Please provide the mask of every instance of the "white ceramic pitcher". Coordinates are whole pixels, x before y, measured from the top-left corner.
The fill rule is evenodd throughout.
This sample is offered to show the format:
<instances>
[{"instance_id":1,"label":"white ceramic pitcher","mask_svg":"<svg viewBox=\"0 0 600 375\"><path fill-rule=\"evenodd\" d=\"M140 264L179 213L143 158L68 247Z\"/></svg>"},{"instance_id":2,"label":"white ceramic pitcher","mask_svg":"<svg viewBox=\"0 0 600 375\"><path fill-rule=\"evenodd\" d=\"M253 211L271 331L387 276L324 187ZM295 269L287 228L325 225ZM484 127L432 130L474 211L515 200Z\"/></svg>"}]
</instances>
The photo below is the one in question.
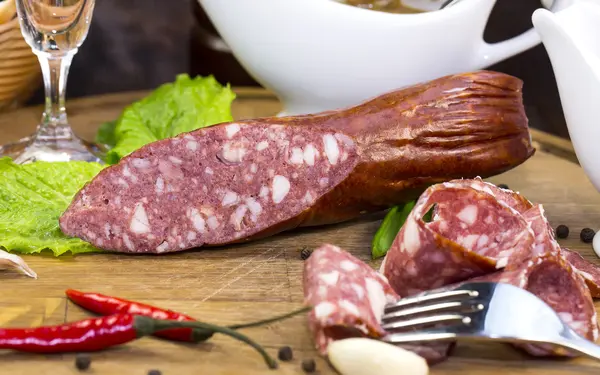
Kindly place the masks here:
<instances>
[{"instance_id":1,"label":"white ceramic pitcher","mask_svg":"<svg viewBox=\"0 0 600 375\"><path fill-rule=\"evenodd\" d=\"M484 42L482 35L495 0L463 0L442 10L415 14L392 14L353 7L331 0L198 0L222 37L245 69L261 84L274 92L284 104L284 114L303 114L349 106L391 90L450 74L484 68L539 44L540 39L533 29L514 38L494 44ZM551 11L560 10L572 0L554 0Z\"/></svg>"},{"instance_id":2,"label":"white ceramic pitcher","mask_svg":"<svg viewBox=\"0 0 600 375\"><path fill-rule=\"evenodd\" d=\"M600 191L600 0L577 0L572 6L555 14L542 9L536 10L532 17L533 24L540 36L551 60L570 137L578 159L586 174L597 190Z\"/></svg>"}]
</instances>

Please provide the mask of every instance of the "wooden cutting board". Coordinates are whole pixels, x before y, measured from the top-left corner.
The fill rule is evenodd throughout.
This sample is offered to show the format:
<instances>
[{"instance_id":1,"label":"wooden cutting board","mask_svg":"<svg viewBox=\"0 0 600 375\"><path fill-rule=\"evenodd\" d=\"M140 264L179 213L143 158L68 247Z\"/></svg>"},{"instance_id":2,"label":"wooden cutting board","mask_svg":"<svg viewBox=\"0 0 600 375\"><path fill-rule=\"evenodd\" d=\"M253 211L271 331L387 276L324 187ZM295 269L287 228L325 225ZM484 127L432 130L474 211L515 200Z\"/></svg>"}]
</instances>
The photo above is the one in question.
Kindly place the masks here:
<instances>
[{"instance_id":1,"label":"wooden cutting board","mask_svg":"<svg viewBox=\"0 0 600 375\"><path fill-rule=\"evenodd\" d=\"M197 318L223 325L260 319L299 308L302 302L302 261L299 253L303 246L313 248L325 242L335 243L378 268L380 261L370 261L370 242L382 216L375 215L358 221L316 229L288 233L250 244L160 256L90 255L56 258L47 255L25 256L25 260L40 275L37 281L12 272L0 272L3 288L0 298L0 326L32 326L54 324L80 319L89 315L65 300L64 290L70 288L103 293L141 301L187 313ZM214 375L301 374L300 361L305 358L316 358L320 374L335 374L324 361L317 357L303 316L260 328L247 329L246 333L267 347L274 356L280 346L289 345L294 349L295 361L280 364L280 370L268 371L257 354L238 342L219 336L207 343L195 346L180 345L149 338L112 350L94 354L90 373L101 375L146 374L149 369L160 369L164 375L210 374ZM600 228L600 196L588 181L581 168L570 160L575 160L570 143L532 130L538 151L535 156L514 170L490 180L496 183L505 183L534 201L543 204L552 225L567 224L572 233L562 244L579 251L587 258L599 262L590 245L579 242L579 232L583 227ZM598 374L600 363L585 359L567 360L534 360L505 345L497 344L459 345L452 359L431 369L433 375L545 374ZM144 92L103 96L70 101L67 109L73 126L89 140L101 122L116 118L125 106L143 96ZM75 374L74 355L41 356L2 352L0 358L3 374ZM274 97L260 89L237 89L238 97L234 103L235 118L246 118L276 114L280 107ZM41 115L41 107L20 110L0 116L0 144L32 132Z\"/></svg>"}]
</instances>

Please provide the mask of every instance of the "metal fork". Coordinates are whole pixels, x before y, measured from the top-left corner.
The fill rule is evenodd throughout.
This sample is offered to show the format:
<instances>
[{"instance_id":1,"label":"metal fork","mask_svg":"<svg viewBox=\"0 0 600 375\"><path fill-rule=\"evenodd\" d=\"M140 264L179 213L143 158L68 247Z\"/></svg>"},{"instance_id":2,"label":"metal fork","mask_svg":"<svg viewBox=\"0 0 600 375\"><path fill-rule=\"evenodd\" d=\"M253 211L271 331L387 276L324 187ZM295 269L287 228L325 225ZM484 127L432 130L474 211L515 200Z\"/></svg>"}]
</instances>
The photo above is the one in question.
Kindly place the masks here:
<instances>
[{"instance_id":1,"label":"metal fork","mask_svg":"<svg viewBox=\"0 0 600 375\"><path fill-rule=\"evenodd\" d=\"M572 350L600 360L600 346L582 337L565 324L552 308L532 293L509 284L485 282L465 283L453 289L443 289L426 292L417 296L402 299L396 303L387 305L382 320L382 326L389 334L381 340L394 344L439 341L498 341L512 343L548 344Z\"/></svg>"}]
</instances>

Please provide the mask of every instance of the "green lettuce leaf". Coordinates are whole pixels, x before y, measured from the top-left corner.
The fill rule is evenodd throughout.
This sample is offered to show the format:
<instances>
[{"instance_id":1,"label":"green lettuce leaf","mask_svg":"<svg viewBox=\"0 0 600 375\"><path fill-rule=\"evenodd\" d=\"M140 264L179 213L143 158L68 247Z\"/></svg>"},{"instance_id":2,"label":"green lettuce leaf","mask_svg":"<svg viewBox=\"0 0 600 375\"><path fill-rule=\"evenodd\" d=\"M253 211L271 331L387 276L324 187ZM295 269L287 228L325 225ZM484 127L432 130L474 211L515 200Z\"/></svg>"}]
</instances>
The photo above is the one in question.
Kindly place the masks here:
<instances>
[{"instance_id":1,"label":"green lettuce leaf","mask_svg":"<svg viewBox=\"0 0 600 375\"><path fill-rule=\"evenodd\" d=\"M106 162L110 164L116 163L124 156L149 143L208 126L232 120L231 109L231 103L235 99L235 95L228 85L223 87L213 76L190 78L187 74L177 75L175 82L164 84L155 90L148 96L126 108L115 124L113 138L105 133L110 130L110 124L102 127L98 136L107 143L114 142L115 146L106 154Z\"/></svg>"},{"instance_id":2,"label":"green lettuce leaf","mask_svg":"<svg viewBox=\"0 0 600 375\"><path fill-rule=\"evenodd\" d=\"M98 163L76 162L35 162L30 164L20 165L14 164L10 158L0 158L0 247L12 252L21 253L37 253L47 249L52 251L56 257L70 251L72 254L102 251L79 239L65 236L60 230L58 220L60 216L66 209L74 196L84 184L93 178L104 166Z\"/></svg>"},{"instance_id":3,"label":"green lettuce leaf","mask_svg":"<svg viewBox=\"0 0 600 375\"><path fill-rule=\"evenodd\" d=\"M109 121L101 124L96 135L95 142L106 145L111 148L116 145L115 132L115 128L118 121Z\"/></svg>"}]
</instances>

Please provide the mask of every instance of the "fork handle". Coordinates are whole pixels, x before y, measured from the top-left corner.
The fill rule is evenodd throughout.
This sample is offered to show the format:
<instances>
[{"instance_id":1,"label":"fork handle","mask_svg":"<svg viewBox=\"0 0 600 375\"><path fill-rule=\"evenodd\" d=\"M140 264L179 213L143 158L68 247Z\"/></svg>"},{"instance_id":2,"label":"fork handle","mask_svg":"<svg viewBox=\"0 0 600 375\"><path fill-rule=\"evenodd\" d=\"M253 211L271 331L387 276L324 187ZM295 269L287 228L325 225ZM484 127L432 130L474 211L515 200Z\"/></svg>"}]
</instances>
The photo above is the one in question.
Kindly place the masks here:
<instances>
[{"instance_id":1,"label":"fork handle","mask_svg":"<svg viewBox=\"0 0 600 375\"><path fill-rule=\"evenodd\" d=\"M576 351L593 358L600 360L600 346L578 335L568 335L570 336L561 342L562 345L568 348Z\"/></svg>"}]
</instances>

